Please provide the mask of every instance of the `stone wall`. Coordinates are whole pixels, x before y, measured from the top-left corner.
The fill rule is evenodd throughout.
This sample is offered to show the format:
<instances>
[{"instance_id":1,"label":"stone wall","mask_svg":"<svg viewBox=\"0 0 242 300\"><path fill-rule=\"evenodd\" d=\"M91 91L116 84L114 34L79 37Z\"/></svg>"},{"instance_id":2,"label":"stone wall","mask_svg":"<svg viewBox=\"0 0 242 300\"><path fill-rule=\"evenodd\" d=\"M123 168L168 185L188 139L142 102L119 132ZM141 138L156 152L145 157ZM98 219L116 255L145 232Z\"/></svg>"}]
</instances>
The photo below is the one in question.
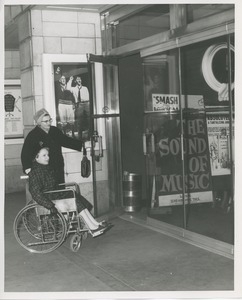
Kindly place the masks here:
<instances>
[{"instance_id":1,"label":"stone wall","mask_svg":"<svg viewBox=\"0 0 242 300\"><path fill-rule=\"evenodd\" d=\"M19 45L19 51L5 51L5 79L21 79L21 90L23 102L23 113L24 135L25 137L34 126L33 115L38 109L42 108L44 104L43 85L42 79L43 75L42 64L42 58L43 54L84 54L88 53L101 54L101 41L100 18L99 13L94 13L79 11L62 11L42 9L40 5L37 10L36 7L31 10L26 10L19 15L15 20L18 29ZM16 192L24 189L24 182L19 179L22 172L20 157L22 142L20 140L15 144L5 145L5 192ZM65 160L73 161L67 156L74 155L79 158L75 163L77 166L81 161L81 154L65 153Z\"/></svg>"},{"instance_id":2,"label":"stone wall","mask_svg":"<svg viewBox=\"0 0 242 300\"><path fill-rule=\"evenodd\" d=\"M25 188L25 182L22 180L20 180L20 176L23 175L21 162L20 158L21 148L22 150L23 139L11 140L6 139L4 145L5 179L5 192L9 193L12 192L23 191ZM4 56L5 62L4 79L8 81L11 80L20 80L20 55L18 50L5 50Z\"/></svg>"},{"instance_id":3,"label":"stone wall","mask_svg":"<svg viewBox=\"0 0 242 300\"><path fill-rule=\"evenodd\" d=\"M4 54L5 56L5 65L4 78L7 80L16 79L20 79L20 58L19 51L17 50L6 50Z\"/></svg>"}]
</instances>

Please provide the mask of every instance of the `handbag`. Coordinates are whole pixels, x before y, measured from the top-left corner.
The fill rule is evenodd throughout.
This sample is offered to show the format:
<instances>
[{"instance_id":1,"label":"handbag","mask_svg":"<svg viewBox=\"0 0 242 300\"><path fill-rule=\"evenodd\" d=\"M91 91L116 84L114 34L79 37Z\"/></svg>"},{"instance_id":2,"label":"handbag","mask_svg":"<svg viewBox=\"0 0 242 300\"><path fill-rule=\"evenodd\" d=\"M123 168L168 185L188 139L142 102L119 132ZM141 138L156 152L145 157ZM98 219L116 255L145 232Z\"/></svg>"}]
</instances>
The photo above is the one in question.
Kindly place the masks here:
<instances>
[{"instance_id":1,"label":"handbag","mask_svg":"<svg viewBox=\"0 0 242 300\"><path fill-rule=\"evenodd\" d=\"M85 178L88 178L90 176L91 172L91 163L89 159L87 157L87 152L85 146L83 146L83 157L81 163L81 176Z\"/></svg>"}]
</instances>

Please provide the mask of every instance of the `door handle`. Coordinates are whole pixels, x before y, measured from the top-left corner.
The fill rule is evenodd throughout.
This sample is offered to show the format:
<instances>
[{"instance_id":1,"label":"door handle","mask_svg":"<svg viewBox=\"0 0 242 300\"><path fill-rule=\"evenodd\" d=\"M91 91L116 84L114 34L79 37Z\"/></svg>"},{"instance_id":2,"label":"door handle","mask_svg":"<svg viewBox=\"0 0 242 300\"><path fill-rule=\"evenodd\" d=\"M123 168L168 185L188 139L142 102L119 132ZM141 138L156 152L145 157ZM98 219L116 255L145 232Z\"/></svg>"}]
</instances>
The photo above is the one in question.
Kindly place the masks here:
<instances>
[{"instance_id":1,"label":"door handle","mask_svg":"<svg viewBox=\"0 0 242 300\"><path fill-rule=\"evenodd\" d=\"M102 140L102 136L99 136L98 139L98 143L99 153L99 157L103 157L103 149Z\"/></svg>"},{"instance_id":2,"label":"door handle","mask_svg":"<svg viewBox=\"0 0 242 300\"><path fill-rule=\"evenodd\" d=\"M155 142L154 135L152 132L151 137L151 153L155 153Z\"/></svg>"},{"instance_id":3,"label":"door handle","mask_svg":"<svg viewBox=\"0 0 242 300\"><path fill-rule=\"evenodd\" d=\"M92 137L93 145L93 153L95 157L95 158L100 159L98 158L103 157L103 151L102 136L97 134L99 133L96 131L94 131L94 133ZM96 147L95 146L96 142L98 144L97 147L98 145L96 152L95 149Z\"/></svg>"},{"instance_id":4,"label":"door handle","mask_svg":"<svg viewBox=\"0 0 242 300\"><path fill-rule=\"evenodd\" d=\"M155 153L155 141L154 134L152 133L143 133L143 151L144 155L152 154ZM149 146L149 150L147 150L147 138L148 136Z\"/></svg>"},{"instance_id":5,"label":"door handle","mask_svg":"<svg viewBox=\"0 0 242 300\"><path fill-rule=\"evenodd\" d=\"M143 133L143 151L144 155L147 155L147 144L146 135L147 134Z\"/></svg>"}]
</instances>

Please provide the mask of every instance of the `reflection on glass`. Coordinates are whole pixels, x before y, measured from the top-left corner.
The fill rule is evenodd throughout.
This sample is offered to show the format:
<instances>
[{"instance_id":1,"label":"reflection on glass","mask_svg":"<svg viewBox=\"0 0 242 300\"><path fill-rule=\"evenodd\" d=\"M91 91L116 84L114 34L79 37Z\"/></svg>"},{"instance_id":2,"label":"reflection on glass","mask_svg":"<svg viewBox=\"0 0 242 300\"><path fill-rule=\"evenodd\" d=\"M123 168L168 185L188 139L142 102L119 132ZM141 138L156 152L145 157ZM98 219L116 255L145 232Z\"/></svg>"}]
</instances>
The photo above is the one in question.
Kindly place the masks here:
<instances>
[{"instance_id":1,"label":"reflection on glass","mask_svg":"<svg viewBox=\"0 0 242 300\"><path fill-rule=\"evenodd\" d=\"M198 205L187 205L186 210L186 219L187 229L217 239L233 244L233 213L231 209L231 195L232 179L231 174L230 133L229 107L230 103L229 94L225 91L228 87L229 77L229 71L234 68L233 61L230 67L228 65L228 46L226 37L221 37L216 39L205 41L198 44L188 46L181 49L182 79L182 87L185 95L189 95L194 94L203 96L204 102L204 115L206 119L204 127L207 137L207 143L209 154L209 170L211 181L210 189L212 193L212 198L208 203L204 202ZM186 175L191 176L189 170L186 170ZM221 90L225 87L224 91Z\"/></svg>"},{"instance_id":2,"label":"reflection on glass","mask_svg":"<svg viewBox=\"0 0 242 300\"><path fill-rule=\"evenodd\" d=\"M228 65L228 50L225 36L215 39L206 41L181 48L181 100L179 94L178 61L176 51L168 51L161 54L144 59L143 65L144 75L144 88L146 117L144 142L146 147L147 169L148 176L150 217L166 222L209 237L233 244L233 224L234 218L233 207L232 151L231 135L234 135L231 127L230 100L233 104L233 84L230 83L232 94L231 100L228 91L222 99L219 92L205 77L203 71L210 67L217 82L229 86L229 74L233 83L234 65L234 48L231 49L231 65ZM207 65L203 69L204 57L210 47L216 50L212 58L207 61ZM181 134L181 122L180 115L182 111L183 136ZM183 203L182 190L186 195ZM154 74L158 74L158 79L156 83ZM182 171L184 169L184 179Z\"/></svg>"},{"instance_id":3,"label":"reflection on glass","mask_svg":"<svg viewBox=\"0 0 242 300\"><path fill-rule=\"evenodd\" d=\"M187 7L187 19L188 23L191 23L198 20L208 16L215 15L224 11L229 10L234 8L234 4L188 4Z\"/></svg>"},{"instance_id":4,"label":"reflection on glass","mask_svg":"<svg viewBox=\"0 0 242 300\"><path fill-rule=\"evenodd\" d=\"M112 43L113 48L119 47L144 38L166 31L170 29L170 25L169 4L162 4L160 5L152 5L126 18L124 18L114 25L112 25L112 33L113 39Z\"/></svg>"},{"instance_id":5,"label":"reflection on glass","mask_svg":"<svg viewBox=\"0 0 242 300\"><path fill-rule=\"evenodd\" d=\"M143 64L144 83L144 87L145 111L154 112L173 112L178 111L179 107L178 95L179 93L179 85L177 67L178 53L176 50L172 50L160 55L155 55L144 59Z\"/></svg>"},{"instance_id":6,"label":"reflection on glass","mask_svg":"<svg viewBox=\"0 0 242 300\"><path fill-rule=\"evenodd\" d=\"M104 68L104 73L103 71L104 77L104 83L105 81L104 90L105 96L104 101L104 105L105 111L104 109L98 113L100 113L100 114L104 113L108 114L119 113L119 106L118 91L119 93L118 86L118 73L117 69L118 67L114 65L109 65L107 64L103 66Z\"/></svg>"}]
</instances>

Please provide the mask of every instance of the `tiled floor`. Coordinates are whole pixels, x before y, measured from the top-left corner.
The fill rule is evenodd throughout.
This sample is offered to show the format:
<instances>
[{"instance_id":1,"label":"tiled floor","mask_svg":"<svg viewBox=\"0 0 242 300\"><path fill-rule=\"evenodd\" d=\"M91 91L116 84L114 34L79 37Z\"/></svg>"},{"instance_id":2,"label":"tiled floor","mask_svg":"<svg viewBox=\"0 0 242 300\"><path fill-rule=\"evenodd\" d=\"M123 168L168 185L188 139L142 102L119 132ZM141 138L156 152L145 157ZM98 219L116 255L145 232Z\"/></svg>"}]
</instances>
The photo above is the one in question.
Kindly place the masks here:
<instances>
[{"instance_id":1,"label":"tiled floor","mask_svg":"<svg viewBox=\"0 0 242 300\"><path fill-rule=\"evenodd\" d=\"M84 241L80 250L76 253L71 252L68 239L63 245L53 252L46 254L31 254L21 247L14 238L12 226L14 217L24 204L24 194L6 194L5 217L5 271L4 288L6 293L17 292L17 294L24 292L81 292L85 291L92 292L133 292L149 292L200 291L199 296L203 292L221 291L230 293L234 291L234 261L188 244L131 222L118 218L111 220L114 226L102 236L95 238L89 237Z\"/></svg>"}]
</instances>

